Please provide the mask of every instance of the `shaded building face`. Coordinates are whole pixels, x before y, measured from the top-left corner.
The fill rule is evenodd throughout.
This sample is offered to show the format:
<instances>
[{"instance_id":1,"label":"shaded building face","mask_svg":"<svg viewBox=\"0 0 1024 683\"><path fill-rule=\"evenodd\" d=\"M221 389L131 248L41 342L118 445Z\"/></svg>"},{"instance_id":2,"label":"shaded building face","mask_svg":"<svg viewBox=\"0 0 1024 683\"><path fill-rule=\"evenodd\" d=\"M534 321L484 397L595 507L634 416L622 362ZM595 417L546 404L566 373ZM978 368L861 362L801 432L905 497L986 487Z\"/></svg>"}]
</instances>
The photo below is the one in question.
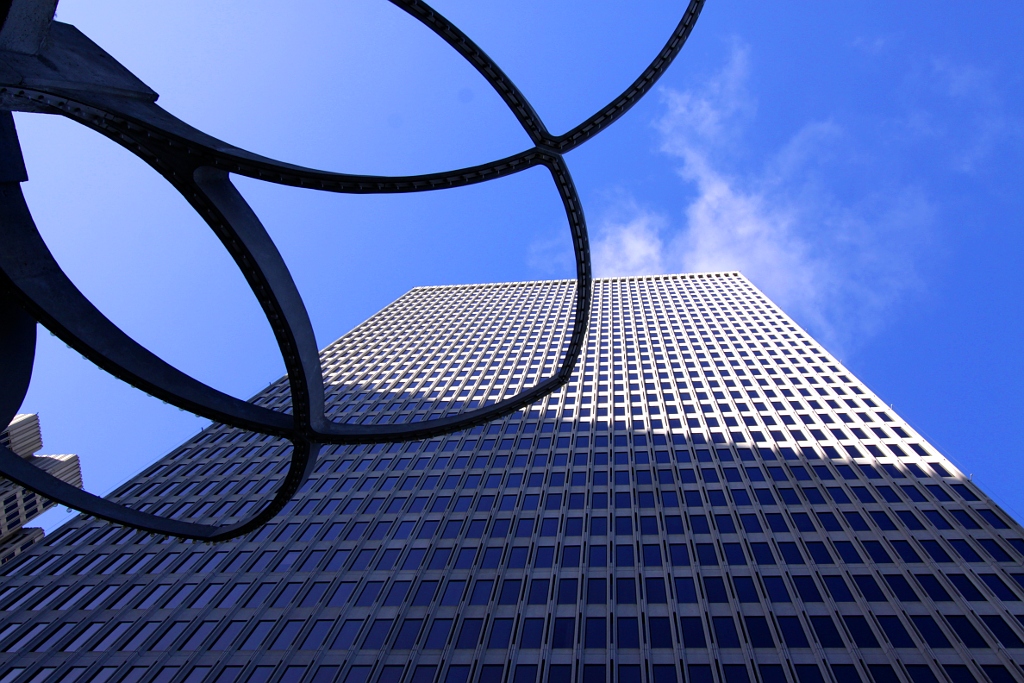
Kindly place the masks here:
<instances>
[{"instance_id":1,"label":"shaded building face","mask_svg":"<svg viewBox=\"0 0 1024 683\"><path fill-rule=\"evenodd\" d=\"M280 516L250 537L212 546L150 536L78 518L8 565L0 589L0 681L341 681L355 683L653 683L1018 681L1024 649L1024 532L891 410L738 273L597 280L587 345L572 382L537 406L469 432L423 442L326 448L313 477ZM361 423L424 420L512 394L557 368L573 308L572 281L415 289L323 351L331 418ZM286 466L286 443L212 426L112 495L141 509L194 521L233 521L270 493ZM254 399L263 405L287 405L283 382Z\"/></svg>"}]
</instances>

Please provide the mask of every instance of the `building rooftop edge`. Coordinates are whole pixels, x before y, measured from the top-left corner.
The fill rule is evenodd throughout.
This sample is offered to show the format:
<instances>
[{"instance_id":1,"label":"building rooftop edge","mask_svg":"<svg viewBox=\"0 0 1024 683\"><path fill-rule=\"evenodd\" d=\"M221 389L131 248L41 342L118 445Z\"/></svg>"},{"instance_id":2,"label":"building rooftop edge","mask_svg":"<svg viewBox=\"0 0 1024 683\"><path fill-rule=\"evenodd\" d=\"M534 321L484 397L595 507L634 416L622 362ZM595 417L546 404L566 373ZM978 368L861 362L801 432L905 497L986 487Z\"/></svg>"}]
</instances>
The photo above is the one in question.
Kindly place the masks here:
<instances>
[{"instance_id":1,"label":"building rooftop edge","mask_svg":"<svg viewBox=\"0 0 1024 683\"><path fill-rule=\"evenodd\" d=\"M616 281L645 280L655 280L669 278L734 277L744 277L740 271L730 270L732 271L709 271L689 273L668 273L651 275L623 276L594 278L595 283ZM423 285L412 287L409 291L432 289L442 289L456 287L462 288L473 287L494 287L498 286L567 283L576 283L576 278L570 279L530 280L481 283L473 283L438 285Z\"/></svg>"}]
</instances>

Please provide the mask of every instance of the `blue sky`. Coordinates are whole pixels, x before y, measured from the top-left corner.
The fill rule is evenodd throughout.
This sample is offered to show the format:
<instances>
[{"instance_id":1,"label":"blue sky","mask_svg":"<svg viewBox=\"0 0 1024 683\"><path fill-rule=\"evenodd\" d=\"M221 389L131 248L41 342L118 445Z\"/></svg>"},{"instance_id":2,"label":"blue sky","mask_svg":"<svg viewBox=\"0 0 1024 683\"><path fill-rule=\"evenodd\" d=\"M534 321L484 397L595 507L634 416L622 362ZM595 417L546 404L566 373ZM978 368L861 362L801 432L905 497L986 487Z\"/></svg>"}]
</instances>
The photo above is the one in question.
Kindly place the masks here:
<instances>
[{"instance_id":1,"label":"blue sky","mask_svg":"<svg viewBox=\"0 0 1024 683\"><path fill-rule=\"evenodd\" d=\"M869 385L1018 519L1024 519L1024 464L1018 445L1022 411L1024 251L1024 6L1016 3L764 3L710 0L684 50L656 90L611 129L567 157L590 223L595 267L599 276L739 268ZM134 4L61 0L57 19L76 25L160 93L164 108L210 134L263 154L317 167L363 173L416 173L468 165L522 150L529 141L481 78L431 33L382 0L294 3L157 1ZM17 115L30 178L25 191L48 245L81 289L130 334L187 372L236 396L250 397L284 370L267 324L230 260L188 206L148 167L104 138L60 118ZM397 197L350 197L236 181L280 245L307 304L323 346L415 285L570 277L573 271L567 226L551 182L540 169L472 188ZM678 19L683 3L508 2L445 0L434 4L484 48L525 92L553 132L563 132L619 93L656 53ZM26 411L41 413L46 453L79 452L88 489L104 494L202 427L203 422L118 383L43 332ZM43 520L48 529L69 516L58 509Z\"/></svg>"}]
</instances>

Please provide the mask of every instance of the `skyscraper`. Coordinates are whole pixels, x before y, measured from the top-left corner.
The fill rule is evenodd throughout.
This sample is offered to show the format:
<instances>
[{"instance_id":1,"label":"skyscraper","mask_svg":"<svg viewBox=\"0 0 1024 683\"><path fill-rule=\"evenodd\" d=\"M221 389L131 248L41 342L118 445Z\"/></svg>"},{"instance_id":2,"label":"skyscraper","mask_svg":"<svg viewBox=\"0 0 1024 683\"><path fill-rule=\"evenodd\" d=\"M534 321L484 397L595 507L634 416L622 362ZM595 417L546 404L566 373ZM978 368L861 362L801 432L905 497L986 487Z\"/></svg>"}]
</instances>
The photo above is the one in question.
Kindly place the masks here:
<instances>
[{"instance_id":1,"label":"skyscraper","mask_svg":"<svg viewBox=\"0 0 1024 683\"><path fill-rule=\"evenodd\" d=\"M0 681L344 681L348 683L653 683L1018 681L1024 656L1024 530L739 273L708 273L597 280L588 342L574 379L554 396L499 422L428 442L326 448L313 478L274 522L244 539L211 546L156 537L80 517L8 565L0 589ZM573 307L573 281L416 288L322 352L333 419L354 422L415 421L502 397L556 367ZM243 514L281 478L285 444L213 425L114 492L114 498L163 515L224 522ZM263 405L287 405L285 385L279 382L254 399Z\"/></svg>"},{"instance_id":2,"label":"skyscraper","mask_svg":"<svg viewBox=\"0 0 1024 683\"><path fill-rule=\"evenodd\" d=\"M43 529L23 526L56 503L0 477L0 499L3 505L3 516L0 520L0 564L6 563L43 538ZM17 455L30 461L36 466L68 483L80 488L82 484L81 468L77 455L72 454L54 455L35 455L43 446L38 414L18 414L0 435L0 442Z\"/></svg>"}]
</instances>

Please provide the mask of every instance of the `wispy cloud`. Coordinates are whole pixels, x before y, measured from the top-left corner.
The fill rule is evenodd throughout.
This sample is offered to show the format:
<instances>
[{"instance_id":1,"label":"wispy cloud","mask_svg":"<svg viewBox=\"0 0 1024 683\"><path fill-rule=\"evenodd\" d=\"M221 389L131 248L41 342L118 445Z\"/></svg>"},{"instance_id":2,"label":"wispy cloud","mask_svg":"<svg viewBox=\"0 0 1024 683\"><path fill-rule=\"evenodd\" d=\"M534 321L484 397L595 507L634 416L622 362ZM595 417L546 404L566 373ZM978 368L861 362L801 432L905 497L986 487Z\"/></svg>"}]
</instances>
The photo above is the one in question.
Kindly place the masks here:
<instances>
[{"instance_id":1,"label":"wispy cloud","mask_svg":"<svg viewBox=\"0 0 1024 683\"><path fill-rule=\"evenodd\" d=\"M1019 145L1024 138L1024 126L1018 116L1010 114L1006 109L995 83L996 77L993 72L968 64L957 63L947 59L934 59L931 66L930 78L927 82L950 100L959 112L954 127L945 126L931 131L935 137L942 138L942 144L948 149L955 169L964 173L974 173L993 153L997 148L1008 143Z\"/></svg>"},{"instance_id":2,"label":"wispy cloud","mask_svg":"<svg viewBox=\"0 0 1024 683\"><path fill-rule=\"evenodd\" d=\"M575 257L568 239L561 230L547 237L535 240L529 244L527 263L529 267L543 277L561 278L574 276L575 270Z\"/></svg>"},{"instance_id":3,"label":"wispy cloud","mask_svg":"<svg viewBox=\"0 0 1024 683\"><path fill-rule=\"evenodd\" d=\"M746 89L749 68L748 49L737 43L724 67L702 86L686 91L664 90L665 113L657 123L663 152L678 160L682 202L676 208L658 211L624 200L598 227L592 250L597 276L739 269L785 309L833 347L849 347L855 338L877 327L886 309L916 280L912 246L921 239L933 211L924 193L911 187L890 188L865 195L855 201L840 201L831 190L821 165L846 148L845 130L833 121L809 121L783 145L760 161L736 163L745 132L756 119L757 105Z\"/></svg>"},{"instance_id":4,"label":"wispy cloud","mask_svg":"<svg viewBox=\"0 0 1024 683\"><path fill-rule=\"evenodd\" d=\"M852 47L864 53L872 56L876 56L882 53L889 45L891 41L889 37L876 35L874 36L860 36L854 39L851 44Z\"/></svg>"},{"instance_id":5,"label":"wispy cloud","mask_svg":"<svg viewBox=\"0 0 1024 683\"><path fill-rule=\"evenodd\" d=\"M595 273L600 277L609 277L656 274L665 272L664 249L660 237L665 221L660 215L644 211L631 202L619 208L619 217L606 217L600 228L600 237L592 246L592 263Z\"/></svg>"}]
</instances>

